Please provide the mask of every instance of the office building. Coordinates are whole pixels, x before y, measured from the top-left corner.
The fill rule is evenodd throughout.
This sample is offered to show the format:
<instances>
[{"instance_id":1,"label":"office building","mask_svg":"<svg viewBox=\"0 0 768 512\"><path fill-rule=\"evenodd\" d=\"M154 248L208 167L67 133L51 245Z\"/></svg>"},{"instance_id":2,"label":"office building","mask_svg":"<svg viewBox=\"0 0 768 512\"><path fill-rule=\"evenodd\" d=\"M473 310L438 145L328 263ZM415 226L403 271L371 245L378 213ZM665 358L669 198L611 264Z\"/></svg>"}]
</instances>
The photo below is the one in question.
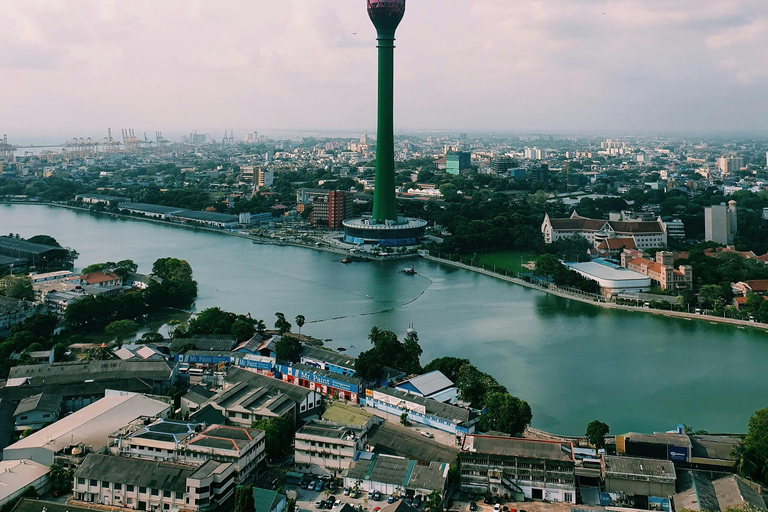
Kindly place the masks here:
<instances>
[{"instance_id":1,"label":"office building","mask_svg":"<svg viewBox=\"0 0 768 512\"><path fill-rule=\"evenodd\" d=\"M446 154L446 171L448 174L457 175L463 170L471 168L471 153L462 151L457 152L450 152Z\"/></svg>"},{"instance_id":2,"label":"office building","mask_svg":"<svg viewBox=\"0 0 768 512\"><path fill-rule=\"evenodd\" d=\"M705 225L705 241L711 241L723 245L731 245L737 232L737 202L732 200L728 204L714 205L709 207L705 207L704 215Z\"/></svg>"},{"instance_id":3,"label":"office building","mask_svg":"<svg viewBox=\"0 0 768 512\"><path fill-rule=\"evenodd\" d=\"M340 424L323 420L311 420L298 430L295 436L295 463L299 471L315 474L324 474L331 473L335 475L348 468L355 458L357 452L365 449L367 436L365 432L359 427Z\"/></svg>"},{"instance_id":4,"label":"office building","mask_svg":"<svg viewBox=\"0 0 768 512\"><path fill-rule=\"evenodd\" d=\"M522 495L527 499L569 503L576 504L575 461L573 445L569 442L542 441L516 438L472 435L465 437L460 455L461 479L461 490L483 494L490 493L494 495L514 497L515 501L522 501Z\"/></svg>"},{"instance_id":5,"label":"office building","mask_svg":"<svg viewBox=\"0 0 768 512\"><path fill-rule=\"evenodd\" d=\"M235 472L232 464L210 460L198 467L137 459L110 455L89 454L75 472L73 490L74 501L138 510L163 511L182 509L194 512L214 509L233 493L235 485Z\"/></svg>"}]
</instances>

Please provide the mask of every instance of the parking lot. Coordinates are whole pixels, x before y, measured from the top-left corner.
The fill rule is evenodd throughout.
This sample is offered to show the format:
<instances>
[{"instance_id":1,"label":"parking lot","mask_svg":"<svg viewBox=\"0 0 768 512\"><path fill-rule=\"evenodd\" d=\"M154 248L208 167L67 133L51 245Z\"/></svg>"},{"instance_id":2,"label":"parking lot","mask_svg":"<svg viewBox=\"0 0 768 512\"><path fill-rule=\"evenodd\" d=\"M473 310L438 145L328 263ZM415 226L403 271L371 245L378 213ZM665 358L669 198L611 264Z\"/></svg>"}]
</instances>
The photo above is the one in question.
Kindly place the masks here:
<instances>
[{"instance_id":1,"label":"parking lot","mask_svg":"<svg viewBox=\"0 0 768 512\"><path fill-rule=\"evenodd\" d=\"M388 495L381 495L380 500L376 501L373 497L369 498L368 493L361 490L356 498L344 494L344 490L341 484L335 493L326 488L321 491L317 491L313 489L302 489L297 486L288 486L287 489L298 491L298 497L296 507L302 511L306 512L310 512L317 509L316 502L320 500L326 501L331 495L336 501L331 510L339 510L343 504L348 504L363 511L374 511L377 507L381 508L387 505L387 501ZM313 481L318 482L317 477Z\"/></svg>"}]
</instances>

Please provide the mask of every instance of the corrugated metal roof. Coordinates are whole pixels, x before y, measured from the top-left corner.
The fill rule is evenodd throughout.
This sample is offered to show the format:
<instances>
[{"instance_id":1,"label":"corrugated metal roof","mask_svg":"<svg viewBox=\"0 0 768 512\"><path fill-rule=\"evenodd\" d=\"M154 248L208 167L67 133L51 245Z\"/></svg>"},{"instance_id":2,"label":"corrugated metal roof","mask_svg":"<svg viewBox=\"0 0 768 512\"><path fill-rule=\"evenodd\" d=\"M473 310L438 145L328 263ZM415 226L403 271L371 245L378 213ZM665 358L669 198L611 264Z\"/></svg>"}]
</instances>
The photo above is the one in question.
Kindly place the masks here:
<instances>
[{"instance_id":1,"label":"corrugated metal roof","mask_svg":"<svg viewBox=\"0 0 768 512\"><path fill-rule=\"evenodd\" d=\"M426 397L443 390L454 386L454 383L438 370L410 379L396 386L396 387L400 387L402 384L409 383L420 393Z\"/></svg>"}]
</instances>

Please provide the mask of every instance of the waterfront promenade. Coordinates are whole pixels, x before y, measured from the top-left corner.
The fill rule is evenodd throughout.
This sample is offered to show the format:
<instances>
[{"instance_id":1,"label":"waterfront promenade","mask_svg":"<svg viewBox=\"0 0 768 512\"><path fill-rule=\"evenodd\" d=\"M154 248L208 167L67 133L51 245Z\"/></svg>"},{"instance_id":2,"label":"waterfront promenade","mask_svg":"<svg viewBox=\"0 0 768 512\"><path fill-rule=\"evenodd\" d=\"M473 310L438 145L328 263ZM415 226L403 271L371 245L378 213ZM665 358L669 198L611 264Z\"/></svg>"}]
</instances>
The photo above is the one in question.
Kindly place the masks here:
<instances>
[{"instance_id":1,"label":"waterfront promenade","mask_svg":"<svg viewBox=\"0 0 768 512\"><path fill-rule=\"evenodd\" d=\"M511 276L507 273L488 268L483 265L478 267L429 255L426 251L421 251L420 256L427 260L482 274L494 278L553 295L609 309L638 312L683 319L705 321L733 325L742 328L748 327L768 331L768 324L759 323L716 316L674 311L670 311L618 304L607 300L603 297L573 289L561 287L551 284L540 284L526 281L517 277Z\"/></svg>"}]
</instances>

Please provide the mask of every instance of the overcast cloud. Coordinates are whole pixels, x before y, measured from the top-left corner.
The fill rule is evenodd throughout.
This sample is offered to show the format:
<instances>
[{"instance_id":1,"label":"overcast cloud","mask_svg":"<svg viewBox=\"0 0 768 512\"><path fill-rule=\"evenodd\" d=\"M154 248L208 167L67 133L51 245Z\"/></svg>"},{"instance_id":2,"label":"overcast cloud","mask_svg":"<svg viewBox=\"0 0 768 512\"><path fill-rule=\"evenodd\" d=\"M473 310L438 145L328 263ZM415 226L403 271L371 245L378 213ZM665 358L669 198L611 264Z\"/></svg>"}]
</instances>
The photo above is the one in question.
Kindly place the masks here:
<instances>
[{"instance_id":1,"label":"overcast cloud","mask_svg":"<svg viewBox=\"0 0 768 512\"><path fill-rule=\"evenodd\" d=\"M366 14L365 0L4 0L0 24L0 130L9 134L60 133L70 136L103 136L107 127L169 132L209 131L217 137L227 127L238 131L292 129L324 131L369 130L375 126L376 61L375 32ZM396 63L396 127L405 130L613 131L768 130L768 1L759 0L408 0L406 16L398 32Z\"/></svg>"}]
</instances>

